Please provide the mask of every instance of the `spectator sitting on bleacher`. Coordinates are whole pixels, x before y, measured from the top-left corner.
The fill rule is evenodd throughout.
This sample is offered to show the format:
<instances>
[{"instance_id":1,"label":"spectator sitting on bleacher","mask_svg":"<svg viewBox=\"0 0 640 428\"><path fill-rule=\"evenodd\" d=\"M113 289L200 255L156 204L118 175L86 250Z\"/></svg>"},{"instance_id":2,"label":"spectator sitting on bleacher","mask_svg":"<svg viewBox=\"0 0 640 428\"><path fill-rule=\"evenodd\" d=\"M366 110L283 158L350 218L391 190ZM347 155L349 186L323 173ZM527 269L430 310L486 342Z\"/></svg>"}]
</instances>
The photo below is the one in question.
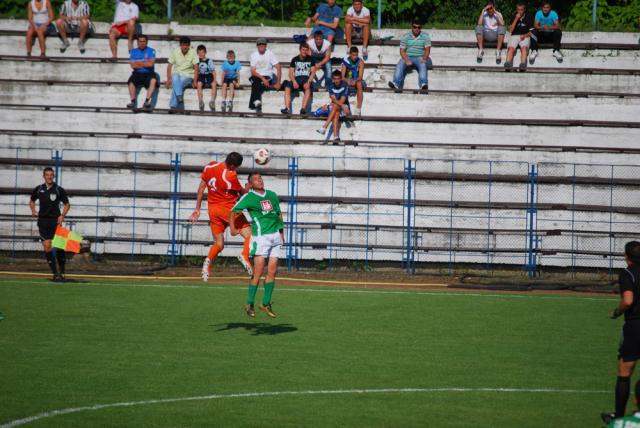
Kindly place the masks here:
<instances>
[{"instance_id":1,"label":"spectator sitting on bleacher","mask_svg":"<svg viewBox=\"0 0 640 428\"><path fill-rule=\"evenodd\" d=\"M249 103L249 109L254 110L258 113L262 113L262 95L264 91L268 89L279 90L281 86L281 66L276 56L272 51L267 49L267 41L263 38L259 38L256 43L257 45L257 51L250 56L251 82L251 91Z\"/></svg>"},{"instance_id":2,"label":"spectator sitting on bleacher","mask_svg":"<svg viewBox=\"0 0 640 428\"><path fill-rule=\"evenodd\" d=\"M511 35L508 44L507 56L504 66L506 69L510 69L513 65L513 60L515 55L516 49L520 48L521 56L520 65L519 67L521 71L525 71L527 66L527 57L530 44L531 35L531 31L533 28L533 20L530 14L526 12L525 5L522 3L518 3L516 7L516 13L512 22L509 28Z\"/></svg>"},{"instance_id":3,"label":"spectator sitting on bleacher","mask_svg":"<svg viewBox=\"0 0 640 428\"><path fill-rule=\"evenodd\" d=\"M363 40L363 58L366 62L368 58L368 47L370 35L370 26L371 18L369 9L363 6L362 0L353 0L352 6L348 8L345 17L345 37L348 50L351 48L354 35L359 39Z\"/></svg>"},{"instance_id":4,"label":"spectator sitting on bleacher","mask_svg":"<svg viewBox=\"0 0 640 428\"><path fill-rule=\"evenodd\" d=\"M299 54L291 59L289 70L289 80L283 81L285 107L281 111L282 114L292 114L292 92L297 93L301 91L304 93L300 111L300 115L306 115L311 94L313 78L316 72L315 59L309 54L309 48L308 43L304 42L299 45Z\"/></svg>"},{"instance_id":5,"label":"spectator sitting on bleacher","mask_svg":"<svg viewBox=\"0 0 640 428\"><path fill-rule=\"evenodd\" d=\"M113 60L117 58L117 39L122 36L128 36L128 49L130 52L133 48L133 40L136 30L136 24L139 17L139 9L137 5L130 0L116 0L116 6L114 20L109 33L109 42Z\"/></svg>"},{"instance_id":6,"label":"spectator sitting on bleacher","mask_svg":"<svg viewBox=\"0 0 640 428\"><path fill-rule=\"evenodd\" d=\"M207 52L205 45L199 45L197 48L197 53L199 60L198 66L197 93L200 112L204 110L205 105L203 99L203 89L210 88L211 90L211 98L209 102L210 110L215 112L215 103L217 92L217 78L213 61L205 56Z\"/></svg>"},{"instance_id":7,"label":"spectator sitting on bleacher","mask_svg":"<svg viewBox=\"0 0 640 428\"><path fill-rule=\"evenodd\" d=\"M331 123L333 126L333 144L337 144L340 142L339 131L339 122L341 117L348 120L350 115L350 107L348 97L348 93L349 89L347 84L342 79L342 73L338 70L332 71L332 81L327 90L329 94L331 104L327 118L323 126L316 131L324 136Z\"/></svg>"},{"instance_id":8,"label":"spectator sitting on bleacher","mask_svg":"<svg viewBox=\"0 0 640 428\"><path fill-rule=\"evenodd\" d=\"M54 17L53 9L49 0L32 0L28 2L27 11L28 20L29 24L26 35L26 48L27 56L31 56L34 35L38 40L40 51L40 58L46 58L46 43L45 39L49 31L49 27Z\"/></svg>"},{"instance_id":9,"label":"spectator sitting on bleacher","mask_svg":"<svg viewBox=\"0 0 640 428\"><path fill-rule=\"evenodd\" d=\"M558 62L563 62L563 56L560 50L562 34L560 27L559 17L557 13L551 9L551 3L547 1L543 1L541 10L537 10L534 20L534 29L531 30L531 51L529 59L530 64L534 64L535 60L538 55L538 43L553 42L553 55Z\"/></svg>"},{"instance_id":10,"label":"spectator sitting on bleacher","mask_svg":"<svg viewBox=\"0 0 640 428\"><path fill-rule=\"evenodd\" d=\"M239 80L239 73L241 69L241 65L239 61L236 62L235 53L232 49L227 52L227 58L221 66L222 72L221 80L222 88L222 101L221 112L232 112L233 108L233 102L235 90L240 87Z\"/></svg>"},{"instance_id":11,"label":"spectator sitting on bleacher","mask_svg":"<svg viewBox=\"0 0 640 428\"><path fill-rule=\"evenodd\" d=\"M428 90L428 78L427 69L430 62L431 38L427 33L421 30L422 24L418 19L414 19L412 23L412 27L411 31L402 36L400 40L400 52L401 58L396 66L393 81L388 82L390 87L398 91L402 90L408 69L413 66L418 70L419 86L420 90L426 93Z\"/></svg>"},{"instance_id":12,"label":"spectator sitting on bleacher","mask_svg":"<svg viewBox=\"0 0 640 428\"><path fill-rule=\"evenodd\" d=\"M171 52L168 60L166 85L167 89L172 89L170 104L170 109L184 110L184 90L189 87L197 88L198 72L199 74L198 59L195 50L190 46L191 42L190 38L186 36L182 36L179 40L180 47Z\"/></svg>"},{"instance_id":13,"label":"spectator sitting on bleacher","mask_svg":"<svg viewBox=\"0 0 640 428\"><path fill-rule=\"evenodd\" d=\"M313 34L317 31L321 31L324 38L333 43L339 24L340 19L342 16L342 9L336 5L336 0L327 0L327 3L321 3L316 10L315 14L305 20L305 27L310 27L312 23L315 24L311 32Z\"/></svg>"},{"instance_id":14,"label":"spectator sitting on bleacher","mask_svg":"<svg viewBox=\"0 0 640 428\"><path fill-rule=\"evenodd\" d=\"M360 117L363 99L363 90L365 86L364 77L364 62L358 55L359 52L357 47L352 46L349 51L349 55L343 58L341 72L342 78L349 88L349 96L353 95L353 91L356 93L357 101L356 108L354 112L356 116Z\"/></svg>"},{"instance_id":15,"label":"spectator sitting on bleacher","mask_svg":"<svg viewBox=\"0 0 640 428\"><path fill-rule=\"evenodd\" d=\"M316 69L323 69L324 74L323 78L325 87L328 87L331 81L331 74L332 70L331 65L331 42L325 39L324 38L322 31L318 30L313 34L313 38L308 38L308 44L310 48L311 55L316 61Z\"/></svg>"},{"instance_id":16,"label":"spectator sitting on bleacher","mask_svg":"<svg viewBox=\"0 0 640 428\"><path fill-rule=\"evenodd\" d=\"M79 36L78 47L81 54L85 53L85 42L88 35L92 30L90 18L90 9L88 3L84 0L66 0L61 7L59 17L55 23L63 44L59 52L64 53L69 46L68 36Z\"/></svg>"},{"instance_id":17,"label":"spectator sitting on bleacher","mask_svg":"<svg viewBox=\"0 0 640 428\"><path fill-rule=\"evenodd\" d=\"M130 64L132 69L132 73L128 81L128 85L131 102L127 104L127 108L136 109L137 103L137 90L142 87L147 88L147 94L142 108L147 111L151 111L151 100L157 87L158 83L154 67L156 58L156 54L155 50L147 46L148 40L147 35L139 35L137 40L138 48L132 50L130 54Z\"/></svg>"},{"instance_id":18,"label":"spectator sitting on bleacher","mask_svg":"<svg viewBox=\"0 0 640 428\"><path fill-rule=\"evenodd\" d=\"M505 26L504 19L501 13L496 10L495 5L493 1L489 1L479 16L476 28L476 34L478 47L477 62L481 64L484 54L484 42L496 42L496 64L501 64L501 52L504 41L506 31Z\"/></svg>"}]
</instances>

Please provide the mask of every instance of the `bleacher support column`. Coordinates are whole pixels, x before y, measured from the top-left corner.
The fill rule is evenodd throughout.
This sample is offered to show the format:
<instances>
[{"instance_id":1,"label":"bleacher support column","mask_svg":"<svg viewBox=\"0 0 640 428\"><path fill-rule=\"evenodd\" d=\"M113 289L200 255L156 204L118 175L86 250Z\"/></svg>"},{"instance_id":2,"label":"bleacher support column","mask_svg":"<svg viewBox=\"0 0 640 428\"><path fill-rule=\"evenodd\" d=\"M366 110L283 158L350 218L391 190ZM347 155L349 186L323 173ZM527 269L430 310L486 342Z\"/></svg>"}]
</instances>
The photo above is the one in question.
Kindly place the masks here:
<instances>
[{"instance_id":1,"label":"bleacher support column","mask_svg":"<svg viewBox=\"0 0 640 428\"><path fill-rule=\"evenodd\" d=\"M297 186L298 160L296 157L289 158L288 169L289 174L288 193L288 215L286 228L287 240L286 244L287 250L287 268L290 273L293 269L295 261L297 264L297 247L294 246L293 238L296 237L295 229L297 225Z\"/></svg>"},{"instance_id":2,"label":"bleacher support column","mask_svg":"<svg viewBox=\"0 0 640 428\"><path fill-rule=\"evenodd\" d=\"M60 153L57 149L51 159L52 159L53 163L53 166L57 182L60 184L60 179L59 174L62 158Z\"/></svg>"},{"instance_id":3,"label":"bleacher support column","mask_svg":"<svg viewBox=\"0 0 640 428\"><path fill-rule=\"evenodd\" d=\"M176 239L178 216L179 188L179 184L181 165L181 161L180 154L176 153L175 158L170 162L173 170L173 185L172 198L171 235L170 262L171 266L175 266L176 260Z\"/></svg>"},{"instance_id":4,"label":"bleacher support column","mask_svg":"<svg viewBox=\"0 0 640 428\"><path fill-rule=\"evenodd\" d=\"M536 220L536 216L537 212L535 200L536 190L536 182L537 174L535 165L531 165L529 173L529 191L528 216L527 220L528 226L528 252L527 263L525 267L529 277L534 277L537 269L537 254L534 250L534 246L536 241L534 223Z\"/></svg>"}]
</instances>

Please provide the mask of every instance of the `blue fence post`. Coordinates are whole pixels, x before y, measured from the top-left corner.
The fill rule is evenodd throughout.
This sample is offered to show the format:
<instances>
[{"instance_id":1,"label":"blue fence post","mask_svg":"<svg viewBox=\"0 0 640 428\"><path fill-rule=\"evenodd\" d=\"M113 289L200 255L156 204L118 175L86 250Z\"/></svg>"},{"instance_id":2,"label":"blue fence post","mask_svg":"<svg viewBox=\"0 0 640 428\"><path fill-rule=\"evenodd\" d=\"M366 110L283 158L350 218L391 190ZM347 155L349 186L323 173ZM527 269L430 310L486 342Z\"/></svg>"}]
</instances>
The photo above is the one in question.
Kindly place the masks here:
<instances>
[{"instance_id":1,"label":"blue fence post","mask_svg":"<svg viewBox=\"0 0 640 428\"><path fill-rule=\"evenodd\" d=\"M175 266L176 260L176 234L178 218L179 187L181 164L180 154L176 153L174 160L171 161L173 172L173 181L172 204L171 233L171 239L170 260L171 266Z\"/></svg>"},{"instance_id":2,"label":"blue fence post","mask_svg":"<svg viewBox=\"0 0 640 428\"><path fill-rule=\"evenodd\" d=\"M93 257L95 258L97 257L99 236L98 234L99 230L99 225L100 193L100 181L101 159L101 151L97 151L97 160L96 171L97 175L96 180L96 208L95 231L95 235L94 250ZM103 249L104 247L104 240L103 242Z\"/></svg>"},{"instance_id":3,"label":"blue fence post","mask_svg":"<svg viewBox=\"0 0 640 428\"><path fill-rule=\"evenodd\" d=\"M487 215L487 257L486 270L491 270L491 213L492 179L492 172L493 161L489 161L489 171L488 192Z\"/></svg>"},{"instance_id":4,"label":"blue fence post","mask_svg":"<svg viewBox=\"0 0 640 428\"><path fill-rule=\"evenodd\" d=\"M451 170L450 193L450 198L449 205L450 203L449 234L449 259L448 266L449 274L453 273L453 221L454 199L455 171L455 161L451 160Z\"/></svg>"},{"instance_id":5,"label":"blue fence post","mask_svg":"<svg viewBox=\"0 0 640 428\"><path fill-rule=\"evenodd\" d=\"M19 169L20 149L16 147L16 153L14 187L13 217L12 247L12 258L15 257L16 236L17 218L17 213L18 181Z\"/></svg>"},{"instance_id":6,"label":"blue fence post","mask_svg":"<svg viewBox=\"0 0 640 428\"><path fill-rule=\"evenodd\" d=\"M537 269L536 259L537 255L534 249L534 224L536 212L535 196L536 178L537 174L535 165L531 165L529 176L529 192L528 215L528 255L526 267L526 270L530 278L534 276Z\"/></svg>"},{"instance_id":7,"label":"blue fence post","mask_svg":"<svg viewBox=\"0 0 640 428\"><path fill-rule=\"evenodd\" d=\"M133 260L134 258L135 247L136 215L136 201L137 179L137 156L138 152L134 152L134 164L133 175L134 173L133 182L132 210L132 235L131 250L131 254L130 259Z\"/></svg>"},{"instance_id":8,"label":"blue fence post","mask_svg":"<svg viewBox=\"0 0 640 428\"><path fill-rule=\"evenodd\" d=\"M289 158L289 163L288 167L289 171L289 184L288 215L287 238L287 268L290 273L293 268L293 264L296 257L293 240L294 236L294 229L296 225L297 199L297 185L296 181L297 177L297 157Z\"/></svg>"},{"instance_id":9,"label":"blue fence post","mask_svg":"<svg viewBox=\"0 0 640 428\"><path fill-rule=\"evenodd\" d=\"M416 215L417 182L416 178L417 168L417 160L415 160L411 169L410 167L410 172L412 175L413 186L412 184L413 191L410 195L412 202L412 214L411 212L412 220L412 231L411 229L412 237L412 243L410 257L410 273L415 275L415 257L417 242Z\"/></svg>"},{"instance_id":10,"label":"blue fence post","mask_svg":"<svg viewBox=\"0 0 640 428\"><path fill-rule=\"evenodd\" d=\"M335 169L335 157L332 157L331 182L331 198L330 202L329 225L329 245L328 247L329 253L328 267L331 271L333 268L333 248L334 214L334 204L335 182L335 176L336 178Z\"/></svg>"},{"instance_id":11,"label":"blue fence post","mask_svg":"<svg viewBox=\"0 0 640 428\"><path fill-rule=\"evenodd\" d=\"M62 158L62 157L59 151L57 150L56 150L51 158L53 162L53 164L56 180L59 176L60 169Z\"/></svg>"},{"instance_id":12,"label":"blue fence post","mask_svg":"<svg viewBox=\"0 0 640 428\"><path fill-rule=\"evenodd\" d=\"M613 273L614 245L613 222L613 206L614 200L613 196L614 186L614 179L615 175L614 170L615 166L611 164L610 196L609 213L609 277L612 277Z\"/></svg>"},{"instance_id":13,"label":"blue fence post","mask_svg":"<svg viewBox=\"0 0 640 428\"><path fill-rule=\"evenodd\" d=\"M370 216L371 194L371 158L367 158L367 163L367 199L366 225L365 234L365 262L364 264L367 269L369 265L369 232Z\"/></svg>"},{"instance_id":14,"label":"blue fence post","mask_svg":"<svg viewBox=\"0 0 640 428\"><path fill-rule=\"evenodd\" d=\"M412 200L413 192L412 188L413 184L413 161L408 160L405 167L406 185L406 197L405 201L406 211L406 217L405 242L403 256L403 266L408 274L412 272L412 254L413 250L412 233Z\"/></svg>"}]
</instances>

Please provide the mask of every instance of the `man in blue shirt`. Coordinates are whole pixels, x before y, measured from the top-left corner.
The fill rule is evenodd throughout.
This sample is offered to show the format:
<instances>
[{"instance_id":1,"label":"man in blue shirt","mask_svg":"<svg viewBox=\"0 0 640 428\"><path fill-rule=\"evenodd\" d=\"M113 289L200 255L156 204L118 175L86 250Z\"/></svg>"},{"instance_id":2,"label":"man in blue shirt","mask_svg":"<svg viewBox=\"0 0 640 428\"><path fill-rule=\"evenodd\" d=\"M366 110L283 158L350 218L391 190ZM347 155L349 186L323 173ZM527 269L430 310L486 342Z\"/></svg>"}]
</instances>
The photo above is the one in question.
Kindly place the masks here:
<instances>
[{"instance_id":1,"label":"man in blue shirt","mask_svg":"<svg viewBox=\"0 0 640 428\"><path fill-rule=\"evenodd\" d=\"M350 107L348 97L349 88L347 84L342 78L342 73L339 69L332 72L332 80L327 90L329 94L331 104L329 114L323 126L316 131L324 136L332 123L333 127L333 144L336 145L340 143L339 130L339 124L340 118L345 118L345 120L349 120L350 112Z\"/></svg>"},{"instance_id":2,"label":"man in blue shirt","mask_svg":"<svg viewBox=\"0 0 640 428\"><path fill-rule=\"evenodd\" d=\"M531 32L531 51L529 59L530 64L534 64L535 60L538 55L538 43L553 43L553 55L560 64L563 60L563 56L560 50L562 36L562 32L560 28L559 16L555 11L551 10L551 3L548 1L543 1L541 10L537 11L534 20L534 28Z\"/></svg>"},{"instance_id":3,"label":"man in blue shirt","mask_svg":"<svg viewBox=\"0 0 640 428\"><path fill-rule=\"evenodd\" d=\"M128 81L128 85L131 101L126 108L135 109L137 101L137 90L142 87L147 88L147 95L143 107L144 110L151 111L151 100L157 85L157 74L155 73L154 66L156 58L156 54L155 50L147 46L148 38L146 35L139 35L137 40L138 48L132 50L130 54L130 64L132 69L132 73Z\"/></svg>"},{"instance_id":4,"label":"man in blue shirt","mask_svg":"<svg viewBox=\"0 0 640 428\"><path fill-rule=\"evenodd\" d=\"M313 22L315 25L310 33L313 34L317 31L321 31L325 39L332 43L334 40L336 32L339 26L339 22L342 15L342 9L336 5L336 0L327 0L327 3L321 3L316 10L315 14L305 20L305 26L309 27Z\"/></svg>"}]
</instances>

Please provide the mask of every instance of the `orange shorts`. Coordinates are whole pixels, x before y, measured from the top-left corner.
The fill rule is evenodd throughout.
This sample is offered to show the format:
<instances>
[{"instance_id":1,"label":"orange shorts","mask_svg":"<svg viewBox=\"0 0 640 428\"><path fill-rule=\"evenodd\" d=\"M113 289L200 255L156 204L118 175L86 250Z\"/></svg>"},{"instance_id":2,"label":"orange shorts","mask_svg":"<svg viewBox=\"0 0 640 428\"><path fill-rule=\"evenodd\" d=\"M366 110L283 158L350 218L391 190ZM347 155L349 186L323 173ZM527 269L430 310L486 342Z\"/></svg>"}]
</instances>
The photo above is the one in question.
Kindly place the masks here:
<instances>
[{"instance_id":1,"label":"orange shorts","mask_svg":"<svg viewBox=\"0 0 640 428\"><path fill-rule=\"evenodd\" d=\"M210 226L213 235L223 233L229 225L229 220L231 213L231 208L219 205L210 205L208 207ZM250 227L250 225L242 214L234 214L234 224L236 229L240 230L247 227Z\"/></svg>"},{"instance_id":2,"label":"orange shorts","mask_svg":"<svg viewBox=\"0 0 640 428\"><path fill-rule=\"evenodd\" d=\"M127 24L122 24L120 25L114 25L110 28L115 29L123 36L128 36L128 29Z\"/></svg>"}]
</instances>

